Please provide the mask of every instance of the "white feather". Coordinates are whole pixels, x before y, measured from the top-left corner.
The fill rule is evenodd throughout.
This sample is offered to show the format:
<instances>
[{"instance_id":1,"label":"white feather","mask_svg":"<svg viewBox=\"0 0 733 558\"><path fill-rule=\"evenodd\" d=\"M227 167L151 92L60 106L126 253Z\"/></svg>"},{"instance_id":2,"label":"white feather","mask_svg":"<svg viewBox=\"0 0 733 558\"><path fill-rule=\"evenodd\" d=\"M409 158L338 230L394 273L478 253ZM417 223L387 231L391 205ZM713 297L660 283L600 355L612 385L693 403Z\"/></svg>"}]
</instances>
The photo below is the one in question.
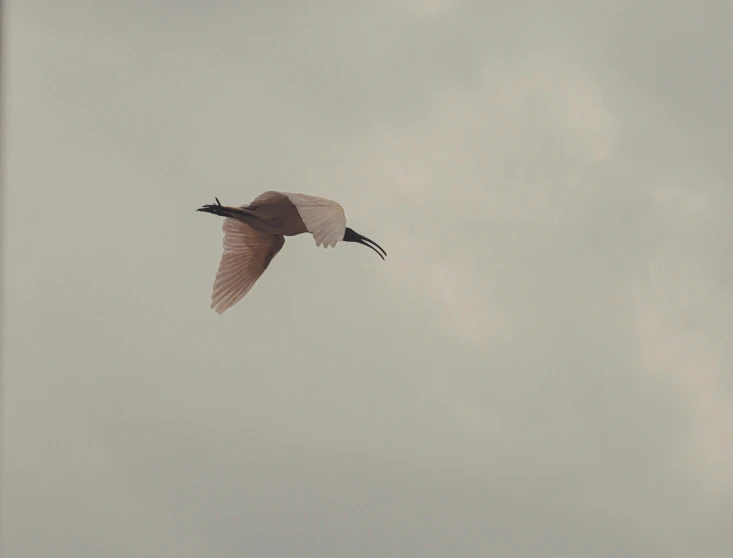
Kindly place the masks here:
<instances>
[{"instance_id":1,"label":"white feather","mask_svg":"<svg viewBox=\"0 0 733 558\"><path fill-rule=\"evenodd\" d=\"M211 306L220 314L243 298L267 268L271 260L280 250L285 242L282 236L263 233L258 231L235 219L225 218L222 227L224 233L223 246L223 252L213 288Z\"/></svg>"},{"instance_id":2,"label":"white feather","mask_svg":"<svg viewBox=\"0 0 733 558\"><path fill-rule=\"evenodd\" d=\"M296 208L308 231L312 233L317 246L333 247L344 238L346 223L346 219L343 207L336 202L323 198L301 194L279 192L287 197Z\"/></svg>"}]
</instances>

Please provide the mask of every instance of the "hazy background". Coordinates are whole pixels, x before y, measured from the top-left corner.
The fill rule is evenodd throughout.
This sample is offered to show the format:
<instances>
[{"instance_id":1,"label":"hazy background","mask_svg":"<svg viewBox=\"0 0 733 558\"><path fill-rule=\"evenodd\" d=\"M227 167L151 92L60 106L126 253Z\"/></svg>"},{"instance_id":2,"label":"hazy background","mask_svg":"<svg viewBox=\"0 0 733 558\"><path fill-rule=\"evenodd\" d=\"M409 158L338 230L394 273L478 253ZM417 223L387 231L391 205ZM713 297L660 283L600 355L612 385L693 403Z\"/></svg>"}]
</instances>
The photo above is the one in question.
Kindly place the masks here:
<instances>
[{"instance_id":1,"label":"hazy background","mask_svg":"<svg viewBox=\"0 0 733 558\"><path fill-rule=\"evenodd\" d=\"M3 308L2 557L566 557L719 558L733 556L733 71L733 3L717 2L406 0L290 2L160 0L18 0L5 2ZM224 204L243 204L267 189L319 194L344 204L350 226L386 247L388 261L357 245L318 250L309 235L290 240L246 299L220 317L208 307L221 249L221 220L193 211L218 196Z\"/></svg>"}]
</instances>

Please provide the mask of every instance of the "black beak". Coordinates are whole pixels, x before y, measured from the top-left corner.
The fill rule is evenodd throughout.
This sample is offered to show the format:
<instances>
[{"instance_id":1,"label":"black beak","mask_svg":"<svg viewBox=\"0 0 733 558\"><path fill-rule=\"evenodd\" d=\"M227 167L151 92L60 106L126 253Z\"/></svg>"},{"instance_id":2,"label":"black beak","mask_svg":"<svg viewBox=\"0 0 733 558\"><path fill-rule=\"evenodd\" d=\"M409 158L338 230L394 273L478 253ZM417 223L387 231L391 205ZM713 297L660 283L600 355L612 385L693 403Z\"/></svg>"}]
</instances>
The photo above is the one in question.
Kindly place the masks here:
<instances>
[{"instance_id":1,"label":"black beak","mask_svg":"<svg viewBox=\"0 0 733 558\"><path fill-rule=\"evenodd\" d=\"M373 250L384 260L387 254L382 247L375 242L368 238L358 233L347 227L345 233L343 240L347 242L355 242L361 244L370 248Z\"/></svg>"},{"instance_id":2,"label":"black beak","mask_svg":"<svg viewBox=\"0 0 733 558\"><path fill-rule=\"evenodd\" d=\"M386 253L376 242L372 241L365 237L364 237L357 240L356 242L368 247L375 251L384 261ZM384 256L381 254L384 253Z\"/></svg>"}]
</instances>

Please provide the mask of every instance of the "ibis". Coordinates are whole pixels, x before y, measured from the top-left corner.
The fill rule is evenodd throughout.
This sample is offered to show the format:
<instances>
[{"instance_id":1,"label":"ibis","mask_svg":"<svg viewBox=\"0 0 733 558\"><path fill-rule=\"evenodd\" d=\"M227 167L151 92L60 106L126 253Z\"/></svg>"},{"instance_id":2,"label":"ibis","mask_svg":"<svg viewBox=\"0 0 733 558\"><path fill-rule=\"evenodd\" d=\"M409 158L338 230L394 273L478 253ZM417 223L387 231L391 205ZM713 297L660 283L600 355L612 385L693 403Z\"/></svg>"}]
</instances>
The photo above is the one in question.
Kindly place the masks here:
<instances>
[{"instance_id":1,"label":"ibis","mask_svg":"<svg viewBox=\"0 0 733 558\"><path fill-rule=\"evenodd\" d=\"M338 203L324 198L302 194L269 191L260 195L247 205L236 207L222 205L216 197L216 204L207 204L196 210L223 217L223 252L213 286L211 308L220 314L240 301L251 289L283 246L286 237L311 232L317 246L333 247L339 242L359 243L372 249L383 259L387 254L377 243L347 227L344 209Z\"/></svg>"}]
</instances>

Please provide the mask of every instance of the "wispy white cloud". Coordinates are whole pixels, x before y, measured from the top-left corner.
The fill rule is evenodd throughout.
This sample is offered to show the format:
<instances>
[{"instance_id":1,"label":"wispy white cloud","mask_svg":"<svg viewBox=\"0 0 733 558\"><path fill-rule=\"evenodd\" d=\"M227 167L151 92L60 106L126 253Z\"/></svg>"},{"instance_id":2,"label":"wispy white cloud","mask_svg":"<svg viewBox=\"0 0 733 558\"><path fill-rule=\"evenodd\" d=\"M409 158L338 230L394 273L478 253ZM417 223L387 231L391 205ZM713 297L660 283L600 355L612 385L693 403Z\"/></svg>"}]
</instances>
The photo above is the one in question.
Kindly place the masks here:
<instances>
[{"instance_id":1,"label":"wispy white cloud","mask_svg":"<svg viewBox=\"0 0 733 558\"><path fill-rule=\"evenodd\" d=\"M609 158L613 152L612 119L597 85L587 76L571 72L562 76L552 72L540 61L532 60L511 68L503 66L480 72L484 77L474 88L446 87L432 95L422 116L406 129L395 129L385 122L376 123L360 146L362 154L350 156L350 164L371 170L358 196L359 207L380 219L385 237L389 238L393 255L384 271L401 289L421 294L436 326L470 343L506 342L513 336L517 323L529 318L531 311L516 292L507 292L505 275L518 260L511 250L527 251L532 237L521 229L551 231L568 212L578 211L573 202L594 186L582 181L586 168ZM506 223L514 230L508 236Z\"/></svg>"},{"instance_id":2,"label":"wispy white cloud","mask_svg":"<svg viewBox=\"0 0 733 558\"><path fill-rule=\"evenodd\" d=\"M686 407L690 429L684 436L688 441L686 456L690 474L703 483L713 492L733 487L733 397L727 387L730 382L728 375L733 356L728 338L712 336L710 325L704 322L717 312L712 306L725 295L692 268L679 265L672 254L660 254L650 262L648 279L642 284L636 284L633 290L637 313L637 327L643 364L643 372L655 375L660 381L675 388Z\"/></svg>"}]
</instances>

